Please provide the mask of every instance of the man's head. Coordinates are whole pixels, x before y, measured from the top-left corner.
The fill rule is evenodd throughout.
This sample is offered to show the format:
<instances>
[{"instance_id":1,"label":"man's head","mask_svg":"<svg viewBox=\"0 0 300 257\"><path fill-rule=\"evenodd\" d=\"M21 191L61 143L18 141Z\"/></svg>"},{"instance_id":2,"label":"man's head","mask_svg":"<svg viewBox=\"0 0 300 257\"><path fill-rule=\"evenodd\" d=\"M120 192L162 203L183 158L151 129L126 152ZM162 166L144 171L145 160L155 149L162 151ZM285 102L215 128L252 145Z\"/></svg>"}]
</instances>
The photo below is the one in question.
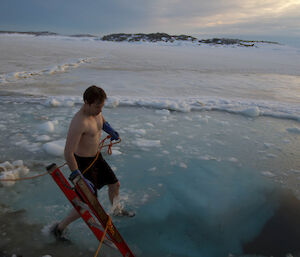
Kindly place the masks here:
<instances>
[{"instance_id":1,"label":"man's head","mask_svg":"<svg viewBox=\"0 0 300 257\"><path fill-rule=\"evenodd\" d=\"M92 104L96 102L99 103L103 103L107 98L105 91L101 88L94 85L93 85L89 87L85 90L85 91L83 95L83 99L85 103L90 104Z\"/></svg>"},{"instance_id":2,"label":"man's head","mask_svg":"<svg viewBox=\"0 0 300 257\"><path fill-rule=\"evenodd\" d=\"M86 89L83 95L83 98L84 102L88 109L90 114L93 115L97 115L101 112L104 105L104 103L107 98L105 91L101 88L94 85L92 85Z\"/></svg>"}]
</instances>

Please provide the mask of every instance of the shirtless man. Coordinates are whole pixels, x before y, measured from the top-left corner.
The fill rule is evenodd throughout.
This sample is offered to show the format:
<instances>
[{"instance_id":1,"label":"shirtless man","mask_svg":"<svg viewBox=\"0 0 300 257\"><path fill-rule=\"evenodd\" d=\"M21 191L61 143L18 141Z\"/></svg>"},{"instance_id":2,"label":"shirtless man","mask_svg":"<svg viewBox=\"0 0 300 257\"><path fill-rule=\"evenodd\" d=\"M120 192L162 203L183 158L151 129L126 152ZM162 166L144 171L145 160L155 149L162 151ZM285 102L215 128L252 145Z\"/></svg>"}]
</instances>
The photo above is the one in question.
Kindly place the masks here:
<instances>
[{"instance_id":1,"label":"shirtless man","mask_svg":"<svg viewBox=\"0 0 300 257\"><path fill-rule=\"evenodd\" d=\"M83 97L84 103L80 110L76 113L71 122L68 133L64 153L67 164L72 172L70 177L74 177L78 175L82 175L81 172L85 170L95 158L98 151L98 146L101 138L102 130L111 135L111 140L119 140L119 135L105 120L102 114L102 109L107 98L104 90L96 86L90 86L84 93ZM119 193L120 183L112 170L100 154L98 158L91 168L84 173L84 177L86 181L90 186L97 197L97 189L101 189L103 186L108 185L108 191L109 199L113 207L113 214L121 216L133 216L134 214L122 209L119 203ZM52 231L57 239L65 240L62 234L63 230L71 223L80 217L77 211L73 209L68 216L55 226Z\"/></svg>"}]
</instances>

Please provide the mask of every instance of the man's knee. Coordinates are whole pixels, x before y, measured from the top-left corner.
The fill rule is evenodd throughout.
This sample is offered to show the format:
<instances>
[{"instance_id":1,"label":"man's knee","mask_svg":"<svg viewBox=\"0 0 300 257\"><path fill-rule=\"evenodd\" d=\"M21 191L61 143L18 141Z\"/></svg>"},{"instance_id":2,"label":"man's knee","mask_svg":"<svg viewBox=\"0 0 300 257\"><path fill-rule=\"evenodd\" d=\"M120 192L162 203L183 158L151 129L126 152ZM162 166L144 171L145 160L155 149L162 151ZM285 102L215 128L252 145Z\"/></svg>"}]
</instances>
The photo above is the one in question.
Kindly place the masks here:
<instances>
[{"instance_id":1,"label":"man's knee","mask_svg":"<svg viewBox=\"0 0 300 257\"><path fill-rule=\"evenodd\" d=\"M110 184L108 185L109 189L114 190L118 190L120 187L120 182L119 181L113 184Z\"/></svg>"}]
</instances>

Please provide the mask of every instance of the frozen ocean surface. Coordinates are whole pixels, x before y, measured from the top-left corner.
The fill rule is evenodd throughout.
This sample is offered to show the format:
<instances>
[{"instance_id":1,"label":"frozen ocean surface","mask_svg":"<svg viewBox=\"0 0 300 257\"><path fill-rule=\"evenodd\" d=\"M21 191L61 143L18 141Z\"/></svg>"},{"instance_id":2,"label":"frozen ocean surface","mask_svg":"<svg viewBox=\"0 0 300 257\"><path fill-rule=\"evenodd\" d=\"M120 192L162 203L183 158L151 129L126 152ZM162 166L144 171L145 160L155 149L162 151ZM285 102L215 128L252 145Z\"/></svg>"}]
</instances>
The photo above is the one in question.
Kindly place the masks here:
<instances>
[{"instance_id":1,"label":"frozen ocean surface","mask_svg":"<svg viewBox=\"0 0 300 257\"><path fill-rule=\"evenodd\" d=\"M254 253L264 255L264 250L256 252L245 246L264 234L266 226L281 209L287 190L295 198L288 207L298 211L300 195L299 141L300 135L299 50L287 46L275 45L262 45L257 48L244 48L177 45L110 43L86 39L1 35L0 40L0 143L0 168L2 176L25 176L38 174L45 171L45 166L54 163L64 164L63 151L67 131L71 118L80 109L82 92L91 84L102 86L107 92L109 97L103 112L105 117L121 135L122 143L114 146L112 156L102 153L116 173L121 183L121 202L137 213L133 219L113 218L114 223L137 256L241 256ZM17 243L22 234L7 228L10 220L7 209L15 211L24 210L22 218L15 214L36 236L40 238L38 255L66 256L65 250L58 247L48 232L50 225L64 217L71 206L48 175L35 180L7 184L3 182L0 187L1 197L1 229L0 253L8 255L30 253L26 244ZM68 236L79 250L71 256L92 256L99 244L82 221L78 221L69 227ZM289 253L299 254L300 250L289 245L285 248L270 253L274 256L284 256ZM106 210L110 211L106 188L100 191L99 198ZM119 256L104 245L103 256ZM273 223L275 233L271 237L281 233ZM295 222L291 225L299 230L299 225ZM68 176L68 168L63 168L64 174ZM295 238L300 235L287 232Z\"/></svg>"}]
</instances>

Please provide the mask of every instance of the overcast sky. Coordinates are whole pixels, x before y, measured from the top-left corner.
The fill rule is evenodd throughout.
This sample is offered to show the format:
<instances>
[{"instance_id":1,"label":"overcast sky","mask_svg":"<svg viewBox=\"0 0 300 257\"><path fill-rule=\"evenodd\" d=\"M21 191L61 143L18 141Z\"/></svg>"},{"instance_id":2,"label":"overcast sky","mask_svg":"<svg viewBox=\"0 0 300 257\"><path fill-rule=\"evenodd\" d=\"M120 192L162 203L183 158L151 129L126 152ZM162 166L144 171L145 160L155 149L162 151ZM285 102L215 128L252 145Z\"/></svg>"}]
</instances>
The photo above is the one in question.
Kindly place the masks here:
<instances>
[{"instance_id":1,"label":"overcast sky","mask_svg":"<svg viewBox=\"0 0 300 257\"><path fill-rule=\"evenodd\" d=\"M109 33L123 32L127 33L146 32L165 32L171 34L188 34L202 36L209 36L239 35L252 37L273 38L281 37L300 38L300 0L0 0L0 30L35 31L46 30L64 34L87 33L103 35Z\"/></svg>"}]
</instances>

